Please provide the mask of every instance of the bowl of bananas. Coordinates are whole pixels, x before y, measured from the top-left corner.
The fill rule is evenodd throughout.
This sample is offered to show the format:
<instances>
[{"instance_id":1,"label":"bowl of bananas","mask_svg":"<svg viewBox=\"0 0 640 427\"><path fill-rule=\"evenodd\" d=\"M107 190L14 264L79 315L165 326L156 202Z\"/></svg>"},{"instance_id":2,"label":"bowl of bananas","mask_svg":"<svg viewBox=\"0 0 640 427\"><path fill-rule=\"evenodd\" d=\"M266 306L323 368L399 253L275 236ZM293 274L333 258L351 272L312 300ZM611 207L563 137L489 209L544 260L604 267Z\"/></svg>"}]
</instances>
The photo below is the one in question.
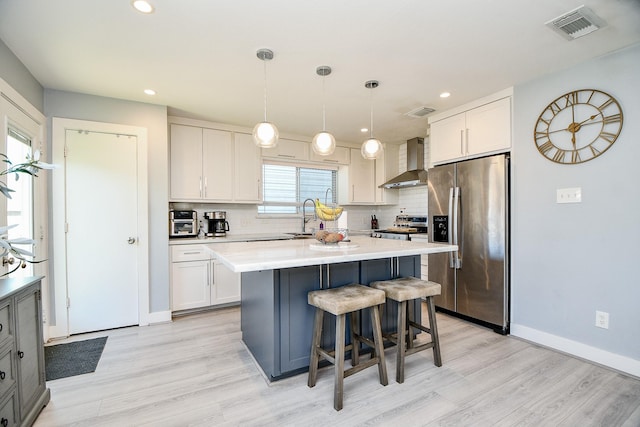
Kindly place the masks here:
<instances>
[{"instance_id":1,"label":"bowl of bananas","mask_svg":"<svg viewBox=\"0 0 640 427\"><path fill-rule=\"evenodd\" d=\"M320 202L320 200L316 198L315 201L315 212L318 219L325 221L336 221L341 215L343 211L343 207L338 206L332 207Z\"/></svg>"}]
</instances>

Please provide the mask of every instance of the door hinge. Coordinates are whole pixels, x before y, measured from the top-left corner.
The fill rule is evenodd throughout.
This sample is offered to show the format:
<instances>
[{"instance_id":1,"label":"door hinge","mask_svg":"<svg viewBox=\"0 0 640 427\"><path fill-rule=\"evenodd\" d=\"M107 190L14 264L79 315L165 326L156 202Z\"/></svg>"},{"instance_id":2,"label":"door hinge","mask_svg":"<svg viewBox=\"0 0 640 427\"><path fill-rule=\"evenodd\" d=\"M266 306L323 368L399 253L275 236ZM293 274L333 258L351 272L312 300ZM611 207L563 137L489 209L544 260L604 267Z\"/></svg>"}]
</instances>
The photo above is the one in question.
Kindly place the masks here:
<instances>
[{"instance_id":1,"label":"door hinge","mask_svg":"<svg viewBox=\"0 0 640 427\"><path fill-rule=\"evenodd\" d=\"M64 232L67 233L68 233L69 229L69 224L65 222L64 227Z\"/></svg>"},{"instance_id":2,"label":"door hinge","mask_svg":"<svg viewBox=\"0 0 640 427\"><path fill-rule=\"evenodd\" d=\"M70 299L71 298L67 297L67 308L70 308Z\"/></svg>"},{"instance_id":3,"label":"door hinge","mask_svg":"<svg viewBox=\"0 0 640 427\"><path fill-rule=\"evenodd\" d=\"M64 157L67 157L69 151L68 146L68 145L65 144L64 149Z\"/></svg>"}]
</instances>

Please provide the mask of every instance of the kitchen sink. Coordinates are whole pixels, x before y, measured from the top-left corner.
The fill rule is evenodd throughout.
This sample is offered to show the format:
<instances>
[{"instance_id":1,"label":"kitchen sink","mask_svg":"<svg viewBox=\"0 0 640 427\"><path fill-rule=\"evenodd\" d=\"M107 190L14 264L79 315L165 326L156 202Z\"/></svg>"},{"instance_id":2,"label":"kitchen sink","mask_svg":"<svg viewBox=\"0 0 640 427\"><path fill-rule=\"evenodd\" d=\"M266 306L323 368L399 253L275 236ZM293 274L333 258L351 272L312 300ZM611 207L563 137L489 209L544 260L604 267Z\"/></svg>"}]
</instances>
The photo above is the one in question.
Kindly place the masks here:
<instances>
[{"instance_id":1,"label":"kitchen sink","mask_svg":"<svg viewBox=\"0 0 640 427\"><path fill-rule=\"evenodd\" d=\"M293 239L310 239L314 238L314 237L313 233L285 233L285 234L293 236Z\"/></svg>"}]
</instances>

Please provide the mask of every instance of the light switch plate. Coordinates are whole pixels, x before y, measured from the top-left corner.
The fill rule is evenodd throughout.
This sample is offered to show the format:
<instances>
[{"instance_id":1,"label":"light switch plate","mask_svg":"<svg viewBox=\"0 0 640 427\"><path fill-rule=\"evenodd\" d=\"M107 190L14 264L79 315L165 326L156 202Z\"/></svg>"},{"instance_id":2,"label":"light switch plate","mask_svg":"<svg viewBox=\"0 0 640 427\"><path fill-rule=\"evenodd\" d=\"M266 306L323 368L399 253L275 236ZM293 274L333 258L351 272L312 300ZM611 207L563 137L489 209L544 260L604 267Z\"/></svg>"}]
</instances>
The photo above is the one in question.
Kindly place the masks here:
<instances>
[{"instance_id":1,"label":"light switch plate","mask_svg":"<svg viewBox=\"0 0 640 427\"><path fill-rule=\"evenodd\" d=\"M577 187L575 188L571 188L557 189L557 193L556 202L559 203L581 203L581 187Z\"/></svg>"}]
</instances>

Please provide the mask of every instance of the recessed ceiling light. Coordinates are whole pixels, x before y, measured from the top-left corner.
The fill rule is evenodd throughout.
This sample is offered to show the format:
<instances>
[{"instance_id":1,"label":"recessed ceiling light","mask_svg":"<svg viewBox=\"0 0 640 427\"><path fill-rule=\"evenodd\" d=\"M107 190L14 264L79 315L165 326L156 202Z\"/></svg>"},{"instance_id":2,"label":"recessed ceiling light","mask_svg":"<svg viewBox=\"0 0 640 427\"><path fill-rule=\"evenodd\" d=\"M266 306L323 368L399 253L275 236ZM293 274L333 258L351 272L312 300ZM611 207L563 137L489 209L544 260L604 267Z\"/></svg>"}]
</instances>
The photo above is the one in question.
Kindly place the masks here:
<instances>
[{"instance_id":1,"label":"recessed ceiling light","mask_svg":"<svg viewBox=\"0 0 640 427\"><path fill-rule=\"evenodd\" d=\"M132 0L131 5L137 10L142 13L148 14L153 13L154 9L154 8L148 1L144 0Z\"/></svg>"},{"instance_id":2,"label":"recessed ceiling light","mask_svg":"<svg viewBox=\"0 0 640 427\"><path fill-rule=\"evenodd\" d=\"M146 95L150 95L151 96L156 95L156 91L152 89L145 89L144 92Z\"/></svg>"},{"instance_id":3,"label":"recessed ceiling light","mask_svg":"<svg viewBox=\"0 0 640 427\"><path fill-rule=\"evenodd\" d=\"M440 94L440 97L443 98L448 98L451 94L448 92L444 92Z\"/></svg>"},{"instance_id":4,"label":"recessed ceiling light","mask_svg":"<svg viewBox=\"0 0 640 427\"><path fill-rule=\"evenodd\" d=\"M367 128L362 128L359 130L363 133L369 132L368 131L369 129Z\"/></svg>"}]
</instances>

